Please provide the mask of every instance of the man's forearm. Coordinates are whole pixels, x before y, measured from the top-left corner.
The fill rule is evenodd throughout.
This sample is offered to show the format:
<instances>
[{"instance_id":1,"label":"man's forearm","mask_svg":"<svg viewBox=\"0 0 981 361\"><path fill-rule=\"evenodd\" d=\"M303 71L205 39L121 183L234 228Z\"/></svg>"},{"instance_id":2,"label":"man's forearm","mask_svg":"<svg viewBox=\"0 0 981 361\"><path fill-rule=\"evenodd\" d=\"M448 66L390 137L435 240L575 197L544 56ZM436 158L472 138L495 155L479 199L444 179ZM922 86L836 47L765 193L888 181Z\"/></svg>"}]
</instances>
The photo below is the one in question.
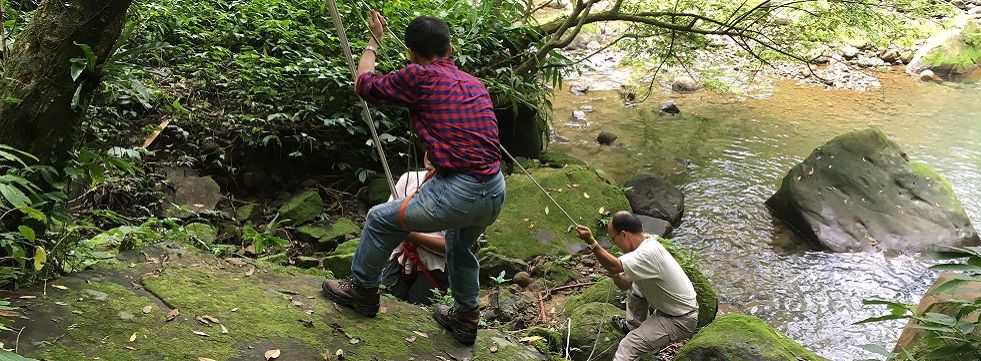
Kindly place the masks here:
<instances>
[{"instance_id":1,"label":"man's forearm","mask_svg":"<svg viewBox=\"0 0 981 361\"><path fill-rule=\"evenodd\" d=\"M357 72L358 77L365 73L370 72L374 72L375 68L376 60L377 55L375 51L365 49L362 53L360 58L358 67ZM368 41L368 46L371 46L377 49L379 45L373 37Z\"/></svg>"},{"instance_id":2,"label":"man's forearm","mask_svg":"<svg viewBox=\"0 0 981 361\"><path fill-rule=\"evenodd\" d=\"M445 238L417 232L409 232L408 241L426 248L430 250L444 254L446 253L445 246Z\"/></svg>"},{"instance_id":3,"label":"man's forearm","mask_svg":"<svg viewBox=\"0 0 981 361\"><path fill-rule=\"evenodd\" d=\"M594 242L594 246L591 248L598 261L609 273L616 274L622 273L623 271L622 265L617 257L614 256L601 246Z\"/></svg>"},{"instance_id":4,"label":"man's forearm","mask_svg":"<svg viewBox=\"0 0 981 361\"><path fill-rule=\"evenodd\" d=\"M610 276L612 280L617 287L622 290L627 290L631 288L632 282L625 277L622 273L614 274Z\"/></svg>"}]
</instances>

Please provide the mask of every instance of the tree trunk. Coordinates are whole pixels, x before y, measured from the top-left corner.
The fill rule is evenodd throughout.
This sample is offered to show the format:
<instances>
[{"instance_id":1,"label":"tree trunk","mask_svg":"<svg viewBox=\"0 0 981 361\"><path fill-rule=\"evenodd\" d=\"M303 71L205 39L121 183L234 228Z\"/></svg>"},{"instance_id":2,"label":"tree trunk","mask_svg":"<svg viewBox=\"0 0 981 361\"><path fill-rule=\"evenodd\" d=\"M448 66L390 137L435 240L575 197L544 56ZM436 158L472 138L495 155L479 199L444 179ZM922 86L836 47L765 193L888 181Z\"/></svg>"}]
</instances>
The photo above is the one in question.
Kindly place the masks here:
<instances>
[{"instance_id":1,"label":"tree trunk","mask_svg":"<svg viewBox=\"0 0 981 361\"><path fill-rule=\"evenodd\" d=\"M74 131L79 125L85 100L89 99L99 81L98 75L86 71L74 82L71 76L71 58L86 58L78 44L87 44L97 58L97 70L110 54L124 24L126 12L132 0L43 0L31 21L15 40L13 48L4 67L4 78L0 84L0 143L10 145L38 156L42 163L57 164L65 161L71 148ZM73 108L72 103L77 90L82 104Z\"/></svg>"}]
</instances>

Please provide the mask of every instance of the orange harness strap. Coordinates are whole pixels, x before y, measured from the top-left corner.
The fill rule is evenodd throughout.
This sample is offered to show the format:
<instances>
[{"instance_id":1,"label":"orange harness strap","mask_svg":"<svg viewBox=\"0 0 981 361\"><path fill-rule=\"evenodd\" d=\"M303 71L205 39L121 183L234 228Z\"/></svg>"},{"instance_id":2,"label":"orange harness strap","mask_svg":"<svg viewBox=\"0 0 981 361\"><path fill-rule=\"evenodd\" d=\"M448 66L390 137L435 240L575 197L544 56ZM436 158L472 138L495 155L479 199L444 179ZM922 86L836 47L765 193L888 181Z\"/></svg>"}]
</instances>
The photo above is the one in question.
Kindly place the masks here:
<instances>
[{"instance_id":1,"label":"orange harness strap","mask_svg":"<svg viewBox=\"0 0 981 361\"><path fill-rule=\"evenodd\" d=\"M406 222L405 221L405 211L409 202L418 191L418 188L411 193L406 195L399 208L399 221L404 231L411 231ZM424 184L432 178L435 174L435 170L429 170L426 175L422 183Z\"/></svg>"}]
</instances>

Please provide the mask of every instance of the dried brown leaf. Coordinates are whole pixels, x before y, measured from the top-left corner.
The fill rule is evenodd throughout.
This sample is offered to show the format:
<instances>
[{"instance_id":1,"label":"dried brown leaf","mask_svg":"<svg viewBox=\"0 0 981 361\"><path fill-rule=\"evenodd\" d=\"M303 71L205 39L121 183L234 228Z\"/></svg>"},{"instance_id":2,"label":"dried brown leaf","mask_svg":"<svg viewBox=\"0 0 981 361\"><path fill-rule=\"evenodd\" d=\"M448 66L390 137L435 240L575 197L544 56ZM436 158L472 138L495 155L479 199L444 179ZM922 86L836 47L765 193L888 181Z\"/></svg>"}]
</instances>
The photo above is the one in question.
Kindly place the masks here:
<instances>
[{"instance_id":1,"label":"dried brown leaf","mask_svg":"<svg viewBox=\"0 0 981 361\"><path fill-rule=\"evenodd\" d=\"M417 331L412 331L417 335L425 338L429 338L428 334L423 332Z\"/></svg>"},{"instance_id":2,"label":"dried brown leaf","mask_svg":"<svg viewBox=\"0 0 981 361\"><path fill-rule=\"evenodd\" d=\"M146 305L142 310L142 311L144 314L148 314L152 312L153 308L152 305Z\"/></svg>"},{"instance_id":3,"label":"dried brown leaf","mask_svg":"<svg viewBox=\"0 0 981 361\"><path fill-rule=\"evenodd\" d=\"M193 333L196 335L203 337L210 337L210 335L204 332L192 330L192 334Z\"/></svg>"},{"instance_id":4,"label":"dried brown leaf","mask_svg":"<svg viewBox=\"0 0 981 361\"><path fill-rule=\"evenodd\" d=\"M51 285L51 287L62 290L67 290L68 288L68 287L61 285Z\"/></svg>"},{"instance_id":5,"label":"dried brown leaf","mask_svg":"<svg viewBox=\"0 0 981 361\"><path fill-rule=\"evenodd\" d=\"M165 317L167 322L171 321L180 315L180 310L175 308L168 311Z\"/></svg>"},{"instance_id":6,"label":"dried brown leaf","mask_svg":"<svg viewBox=\"0 0 981 361\"><path fill-rule=\"evenodd\" d=\"M280 357L281 353L280 349L270 349L272 350L268 350L264 353L264 357L266 361L272 360L277 358Z\"/></svg>"},{"instance_id":7,"label":"dried brown leaf","mask_svg":"<svg viewBox=\"0 0 981 361\"><path fill-rule=\"evenodd\" d=\"M405 341L409 343L414 343L417 338L417 337L413 335L414 336L410 336L404 337Z\"/></svg>"}]
</instances>

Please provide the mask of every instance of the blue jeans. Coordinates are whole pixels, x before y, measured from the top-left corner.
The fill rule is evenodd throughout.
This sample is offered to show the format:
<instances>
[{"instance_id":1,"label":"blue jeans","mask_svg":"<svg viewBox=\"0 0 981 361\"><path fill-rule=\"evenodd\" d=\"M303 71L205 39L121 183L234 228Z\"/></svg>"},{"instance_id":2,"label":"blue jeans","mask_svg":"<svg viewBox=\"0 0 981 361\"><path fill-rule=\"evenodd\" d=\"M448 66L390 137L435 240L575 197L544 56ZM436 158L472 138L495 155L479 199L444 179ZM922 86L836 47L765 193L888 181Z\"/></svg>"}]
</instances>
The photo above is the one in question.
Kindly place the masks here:
<instances>
[{"instance_id":1,"label":"blue jeans","mask_svg":"<svg viewBox=\"0 0 981 361\"><path fill-rule=\"evenodd\" d=\"M405 222L413 232L433 232L445 230L447 263L451 292L457 307L466 310L478 307L479 283L479 264L472 250L480 235L497 219L505 200L505 184L503 175L499 173L481 181L467 174L436 175L420 189L405 208ZM373 207L368 213L360 241L352 263L352 272L356 283L365 287L375 287L379 285L381 272L392 252L408 235L399 222L400 199Z\"/></svg>"}]
</instances>

